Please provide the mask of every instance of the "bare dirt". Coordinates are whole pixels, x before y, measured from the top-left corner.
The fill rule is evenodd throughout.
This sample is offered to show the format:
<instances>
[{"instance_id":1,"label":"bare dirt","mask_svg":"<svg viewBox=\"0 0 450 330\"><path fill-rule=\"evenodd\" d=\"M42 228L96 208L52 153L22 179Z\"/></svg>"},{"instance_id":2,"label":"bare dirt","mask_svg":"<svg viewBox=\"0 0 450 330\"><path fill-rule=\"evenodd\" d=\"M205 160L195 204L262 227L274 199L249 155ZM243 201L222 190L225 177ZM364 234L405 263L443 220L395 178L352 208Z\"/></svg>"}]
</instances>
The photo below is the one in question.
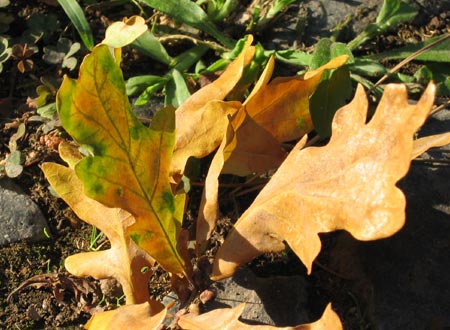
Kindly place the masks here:
<instances>
[{"instance_id":1,"label":"bare dirt","mask_svg":"<svg viewBox=\"0 0 450 330\"><path fill-rule=\"evenodd\" d=\"M123 298L113 283L101 283L90 278L77 279L64 270L64 257L88 249L92 229L77 218L64 202L52 195L38 164L45 161L60 161L52 141L53 137L43 133L41 123L27 120L36 112L27 102L27 97L35 97L35 89L39 82L38 77L50 71L60 80L62 72L58 72L35 56L35 70L28 74L19 74L11 63L5 67L0 77L0 108L1 112L0 155L8 153L8 141L16 131L18 122L25 122L27 126L26 137L20 141L20 148L26 156L25 169L21 176L13 180L33 199L48 220L51 238L41 243L15 243L0 249L0 329L80 329L95 310L113 308L123 303ZM374 295L374 290L384 286L371 279L372 272L386 272L386 281L398 281L397 285L408 276L416 276L416 273L409 273L402 277L395 277L392 269L367 269L368 265L361 260L362 256L369 258L391 258L394 264L403 258L395 248L396 238L384 242L362 245L341 233L322 236L324 248L310 277L306 277L305 268L293 254L263 256L249 265L255 274L262 277L279 276L304 276L311 283L312 291L308 315L318 316L325 303L331 300L347 329L397 329L402 327L375 324L385 314L376 307L383 298L379 296L381 289ZM419 40L429 33L444 33L450 31L450 11L436 13L430 7L421 7L421 13L415 21L401 26L400 30L379 37L375 42L360 51L377 52L403 45L413 38ZM7 9L16 19L11 28L14 34L19 35L23 32L25 19L33 13L56 14L65 27L69 23L63 12L51 1L17 1ZM247 200L241 205L235 205L229 200L224 200L221 210L226 216L212 243L213 247L219 244L230 225L254 198L254 194L247 194ZM104 29L103 20L121 18L129 8L125 6L125 12L101 8L90 12L91 23L98 31ZM161 298L169 289L170 284L167 278L162 275L153 279L150 289L154 297ZM442 315L450 314L448 303L427 328L439 329L450 326ZM447 267L438 268L442 276L448 280L450 259L439 260L443 255L430 255L429 265L446 263ZM442 285L442 292L447 293L448 287L441 278L438 283L422 282L424 292L435 292ZM448 231L436 236L427 230L426 235L427 241L437 239L442 251L442 246L448 246ZM426 225L407 228L408 239L422 241L424 236L416 234ZM186 221L188 227L190 219L196 214L195 206L198 196L192 196ZM133 63L133 57L127 53L124 60L131 70L139 68L139 63ZM418 263L416 267L404 266L406 271L422 272L421 267L427 267L426 263ZM410 189L419 178L409 176L404 183ZM398 299L405 299L398 304L407 306L409 297L398 293ZM58 138L68 138L60 129ZM449 171L449 166L440 168L439 171ZM431 226L437 232L443 227ZM415 195L411 189L410 195L413 201ZM449 191L442 192L444 200ZM366 14L361 13L360 20L364 19ZM414 71L414 65L405 69ZM439 274L432 273L433 278L438 278ZM270 38L263 34L258 38ZM425 302L427 307L432 306L430 302ZM383 246L377 251L377 244ZM74 41L78 37L72 33ZM430 165L430 171L434 171L434 167ZM306 48L312 45L305 43Z\"/></svg>"}]
</instances>

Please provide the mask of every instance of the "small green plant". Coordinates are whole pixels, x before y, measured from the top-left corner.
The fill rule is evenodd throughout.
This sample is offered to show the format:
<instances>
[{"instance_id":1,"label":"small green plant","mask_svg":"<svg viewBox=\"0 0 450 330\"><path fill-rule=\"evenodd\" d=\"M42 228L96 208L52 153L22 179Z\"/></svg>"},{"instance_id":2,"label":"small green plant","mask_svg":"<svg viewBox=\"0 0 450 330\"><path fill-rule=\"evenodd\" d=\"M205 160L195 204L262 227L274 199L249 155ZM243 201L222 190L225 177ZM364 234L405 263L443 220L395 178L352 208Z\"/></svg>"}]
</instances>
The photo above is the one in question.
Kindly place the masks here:
<instances>
[{"instance_id":1,"label":"small green plant","mask_svg":"<svg viewBox=\"0 0 450 330\"><path fill-rule=\"evenodd\" d=\"M12 48L9 48L8 45L8 39L4 38L5 37L0 36L0 74L3 70L3 63L5 63L10 57L12 53Z\"/></svg>"},{"instance_id":2,"label":"small green plant","mask_svg":"<svg viewBox=\"0 0 450 330\"><path fill-rule=\"evenodd\" d=\"M74 43L66 38L60 38L57 42L57 46L48 46L44 47L43 51L44 51L43 57L44 61L53 64L59 64L62 68L66 68L70 70L74 70L77 64L77 59L73 55L78 52L80 48L80 44L76 42Z\"/></svg>"},{"instance_id":3,"label":"small green plant","mask_svg":"<svg viewBox=\"0 0 450 330\"><path fill-rule=\"evenodd\" d=\"M26 132L26 128L24 123L20 123L17 128L17 131L11 137L8 145L10 152L6 157L2 163L0 170L2 172L7 176L11 178L16 178L22 173L23 169L24 158L22 153L18 147L18 142L24 137Z\"/></svg>"},{"instance_id":4,"label":"small green plant","mask_svg":"<svg viewBox=\"0 0 450 330\"><path fill-rule=\"evenodd\" d=\"M99 244L100 238L101 240L104 236L105 235L94 226L92 226L88 250L91 251L97 251L101 249L102 247L106 242L107 241L103 241L103 242Z\"/></svg>"}]
</instances>

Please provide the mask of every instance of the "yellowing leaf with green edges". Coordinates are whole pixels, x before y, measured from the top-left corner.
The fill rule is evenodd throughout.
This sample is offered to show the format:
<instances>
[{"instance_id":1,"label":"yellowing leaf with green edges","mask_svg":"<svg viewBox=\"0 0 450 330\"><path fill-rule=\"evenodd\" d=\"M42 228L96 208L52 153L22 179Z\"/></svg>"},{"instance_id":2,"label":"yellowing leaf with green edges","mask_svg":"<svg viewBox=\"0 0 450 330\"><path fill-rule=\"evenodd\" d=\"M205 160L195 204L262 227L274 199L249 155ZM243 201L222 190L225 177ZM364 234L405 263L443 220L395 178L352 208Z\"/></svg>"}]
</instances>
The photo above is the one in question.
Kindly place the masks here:
<instances>
[{"instance_id":1,"label":"yellowing leaf with green edges","mask_svg":"<svg viewBox=\"0 0 450 330\"><path fill-rule=\"evenodd\" d=\"M133 16L129 18L125 18L122 22L115 22L110 25L106 30L104 39L102 43L114 48L121 48L131 43L144 33L149 28L145 22L144 18L137 16Z\"/></svg>"},{"instance_id":2,"label":"yellowing leaf with green edges","mask_svg":"<svg viewBox=\"0 0 450 330\"><path fill-rule=\"evenodd\" d=\"M279 327L267 325L248 325L238 320L245 307L245 302L233 308L223 308L214 310L204 314L196 315L191 315L189 314L181 316L178 325L184 330L341 330L343 327L338 316L332 309L330 303L326 308L321 318L312 323L294 326L283 327Z\"/></svg>"},{"instance_id":3,"label":"yellowing leaf with green edges","mask_svg":"<svg viewBox=\"0 0 450 330\"><path fill-rule=\"evenodd\" d=\"M80 253L67 257L65 261L65 267L72 274L78 276L91 276L97 279L114 278L121 284L125 295L127 304L141 303L149 301L148 282L152 274L150 267L154 264L154 260L144 251L137 246L126 233L126 229L134 223L134 218L126 211L116 208L109 208L83 194L83 185L76 175L73 169L54 163L43 163L42 169L51 186L58 194L72 209L80 219L100 229L109 239L112 248L106 250ZM145 266L149 270L145 272L141 271ZM61 144L60 149L69 148Z\"/></svg>"},{"instance_id":4,"label":"yellowing leaf with green edges","mask_svg":"<svg viewBox=\"0 0 450 330\"><path fill-rule=\"evenodd\" d=\"M321 244L318 234L342 229L347 231L359 240L373 240L387 237L394 234L403 226L405 219L405 196L395 185L408 171L413 150L413 136L425 120L433 104L436 87L432 84L428 87L416 105L409 104L405 85L387 85L373 118L366 125L368 104L363 88L359 86L352 102L337 111L332 124L332 137L326 146L301 149L306 141L301 141L290 153L278 170L244 214L239 219L219 250L213 264L212 278L216 280L231 276L239 266L266 252L284 250L286 241L311 273L313 261L321 250Z\"/></svg>"},{"instance_id":5,"label":"yellowing leaf with green edges","mask_svg":"<svg viewBox=\"0 0 450 330\"><path fill-rule=\"evenodd\" d=\"M174 109L167 108L158 112L153 119L150 128L144 126L133 113L125 92L125 85L121 70L106 45L98 45L84 60L80 68L80 75L77 81L65 77L57 96L57 107L63 127L79 144L87 146L92 152L92 156L84 158L78 162L75 168L77 175L83 183L85 194L107 206L125 209L135 217L135 223L127 229L127 234L141 247L160 263L167 271L181 275L185 269L185 264L177 249L177 236L180 229L184 205L184 195L173 195L169 182L169 172L175 136L174 127L175 118Z\"/></svg>"}]
</instances>

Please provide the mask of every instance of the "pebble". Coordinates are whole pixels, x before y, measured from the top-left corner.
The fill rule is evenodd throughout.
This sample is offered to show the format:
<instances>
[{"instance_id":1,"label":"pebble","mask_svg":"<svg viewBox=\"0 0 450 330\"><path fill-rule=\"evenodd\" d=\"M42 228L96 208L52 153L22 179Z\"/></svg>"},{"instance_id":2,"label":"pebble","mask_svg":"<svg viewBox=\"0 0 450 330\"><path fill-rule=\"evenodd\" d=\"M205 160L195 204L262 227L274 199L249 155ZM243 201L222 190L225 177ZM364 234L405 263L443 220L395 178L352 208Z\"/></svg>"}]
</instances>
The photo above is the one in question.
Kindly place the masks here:
<instances>
[{"instance_id":1,"label":"pebble","mask_svg":"<svg viewBox=\"0 0 450 330\"><path fill-rule=\"evenodd\" d=\"M283 326L295 325L307 323L311 320L308 314L309 306L309 298L308 293L311 287L306 278L298 275L294 276L281 276L259 277L254 274L248 267L243 266L239 268L233 277L222 280L214 284L217 290L217 295L214 300L208 301L204 306L204 312L210 311L219 308L235 307L244 302L246 306L241 317L245 322Z\"/></svg>"},{"instance_id":2,"label":"pebble","mask_svg":"<svg viewBox=\"0 0 450 330\"><path fill-rule=\"evenodd\" d=\"M3 177L0 181L0 246L4 246L14 242L27 241L35 242L47 239L45 232L49 234L49 229L46 220L37 205L11 180Z\"/></svg>"}]
</instances>

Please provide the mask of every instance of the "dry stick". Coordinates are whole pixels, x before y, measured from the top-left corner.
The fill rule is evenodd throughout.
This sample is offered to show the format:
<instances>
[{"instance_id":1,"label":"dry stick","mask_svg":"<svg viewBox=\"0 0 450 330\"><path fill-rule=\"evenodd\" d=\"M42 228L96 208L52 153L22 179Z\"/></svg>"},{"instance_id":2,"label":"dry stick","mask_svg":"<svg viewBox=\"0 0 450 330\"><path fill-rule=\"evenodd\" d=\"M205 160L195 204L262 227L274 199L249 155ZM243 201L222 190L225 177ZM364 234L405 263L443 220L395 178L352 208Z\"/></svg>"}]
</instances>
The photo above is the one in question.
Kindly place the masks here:
<instances>
[{"instance_id":1,"label":"dry stick","mask_svg":"<svg viewBox=\"0 0 450 330\"><path fill-rule=\"evenodd\" d=\"M450 100L438 106L433 108L429 114L429 116L441 110L442 110L448 106L450 106Z\"/></svg>"},{"instance_id":2,"label":"dry stick","mask_svg":"<svg viewBox=\"0 0 450 330\"><path fill-rule=\"evenodd\" d=\"M424 53L425 52L450 38L450 34L448 34L443 37L420 49L407 57L398 64L393 68L386 74L376 83L372 86L370 90L372 90L378 86L382 83L391 75L396 72L402 67L418 56Z\"/></svg>"}]
</instances>

